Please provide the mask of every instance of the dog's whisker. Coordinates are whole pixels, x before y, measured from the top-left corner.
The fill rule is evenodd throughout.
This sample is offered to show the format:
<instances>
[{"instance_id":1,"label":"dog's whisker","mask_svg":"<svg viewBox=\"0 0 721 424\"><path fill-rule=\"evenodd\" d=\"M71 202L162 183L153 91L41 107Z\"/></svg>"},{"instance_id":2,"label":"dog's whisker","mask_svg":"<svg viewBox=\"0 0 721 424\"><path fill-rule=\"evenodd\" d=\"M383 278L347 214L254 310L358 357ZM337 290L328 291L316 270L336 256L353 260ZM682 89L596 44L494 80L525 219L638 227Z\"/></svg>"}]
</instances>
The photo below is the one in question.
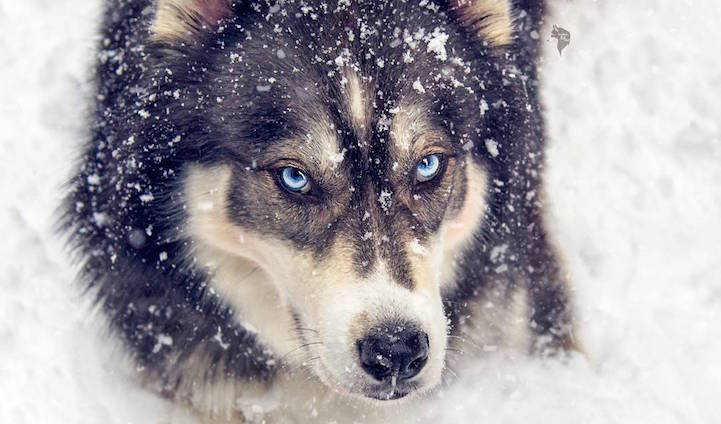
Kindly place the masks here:
<instances>
[{"instance_id":1,"label":"dog's whisker","mask_svg":"<svg viewBox=\"0 0 721 424\"><path fill-rule=\"evenodd\" d=\"M462 345L467 345L467 346L472 348L471 350L475 352L480 352L484 349L482 347L470 339L469 338L455 335L448 335L447 337L452 340L456 340Z\"/></svg>"},{"instance_id":2,"label":"dog's whisker","mask_svg":"<svg viewBox=\"0 0 721 424\"><path fill-rule=\"evenodd\" d=\"M317 342L312 342L304 343L281 356L282 359L286 359L291 354L300 350L311 346L322 345L325 343L319 341Z\"/></svg>"},{"instance_id":3,"label":"dog's whisker","mask_svg":"<svg viewBox=\"0 0 721 424\"><path fill-rule=\"evenodd\" d=\"M458 375L451 367L447 366L445 367L445 371L446 371L451 374L454 378L458 378Z\"/></svg>"},{"instance_id":4,"label":"dog's whisker","mask_svg":"<svg viewBox=\"0 0 721 424\"><path fill-rule=\"evenodd\" d=\"M301 360L296 363L290 363L286 361L282 362L281 369L291 372L295 372L301 370L305 370L312 371L313 369L311 365L311 362L315 361L320 359L320 356L314 356L309 358ZM305 353L303 351L296 353Z\"/></svg>"},{"instance_id":5,"label":"dog's whisker","mask_svg":"<svg viewBox=\"0 0 721 424\"><path fill-rule=\"evenodd\" d=\"M320 333L316 330L311 328L297 327L296 326L296 330L301 331L307 331L312 332L316 334L318 334Z\"/></svg>"}]
</instances>

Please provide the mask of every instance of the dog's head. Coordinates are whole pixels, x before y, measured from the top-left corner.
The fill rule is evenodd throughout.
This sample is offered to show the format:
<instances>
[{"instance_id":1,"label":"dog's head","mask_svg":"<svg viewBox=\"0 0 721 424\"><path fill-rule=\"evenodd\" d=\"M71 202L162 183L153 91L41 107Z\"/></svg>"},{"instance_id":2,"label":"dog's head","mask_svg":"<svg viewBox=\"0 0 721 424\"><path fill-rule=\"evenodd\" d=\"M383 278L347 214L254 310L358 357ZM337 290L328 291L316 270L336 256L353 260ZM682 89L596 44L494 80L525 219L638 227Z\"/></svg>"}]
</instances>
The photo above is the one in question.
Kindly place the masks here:
<instances>
[{"instance_id":1,"label":"dog's head","mask_svg":"<svg viewBox=\"0 0 721 424\"><path fill-rule=\"evenodd\" d=\"M341 392L382 400L396 399L437 386L444 366L448 329L442 301L444 292L453 288L455 262L481 228L487 206L488 178L484 163L498 155L496 142L488 134L484 119L504 104L493 96L505 83L500 49L512 36L507 1L470 0L445 3L356 1L251 3L216 0L161 0L153 28L161 68L155 76L165 88L158 95L168 97L165 122L179 134L173 142L197 150L199 160L185 169L184 188L192 255L216 274L215 288L259 330L259 335L285 362L306 364L325 384Z\"/></svg>"}]
</instances>

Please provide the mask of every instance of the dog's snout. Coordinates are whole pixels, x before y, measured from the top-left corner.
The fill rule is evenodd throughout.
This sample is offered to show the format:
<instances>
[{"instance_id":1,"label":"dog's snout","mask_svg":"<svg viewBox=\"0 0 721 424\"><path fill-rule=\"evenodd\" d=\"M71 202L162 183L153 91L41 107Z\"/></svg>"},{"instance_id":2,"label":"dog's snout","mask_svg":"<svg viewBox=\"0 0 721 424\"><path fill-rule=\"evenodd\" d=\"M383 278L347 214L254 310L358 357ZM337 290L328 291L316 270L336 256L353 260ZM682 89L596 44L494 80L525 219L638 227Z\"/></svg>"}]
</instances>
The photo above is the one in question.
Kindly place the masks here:
<instances>
[{"instance_id":1,"label":"dog's snout","mask_svg":"<svg viewBox=\"0 0 721 424\"><path fill-rule=\"evenodd\" d=\"M429 339L426 333L415 328L398 327L394 329L376 328L370 331L363 339L358 341L359 356L361 365L364 371L377 380L382 381L395 376L399 381L410 379L418 375L425 365L428 359L429 345Z\"/></svg>"}]
</instances>

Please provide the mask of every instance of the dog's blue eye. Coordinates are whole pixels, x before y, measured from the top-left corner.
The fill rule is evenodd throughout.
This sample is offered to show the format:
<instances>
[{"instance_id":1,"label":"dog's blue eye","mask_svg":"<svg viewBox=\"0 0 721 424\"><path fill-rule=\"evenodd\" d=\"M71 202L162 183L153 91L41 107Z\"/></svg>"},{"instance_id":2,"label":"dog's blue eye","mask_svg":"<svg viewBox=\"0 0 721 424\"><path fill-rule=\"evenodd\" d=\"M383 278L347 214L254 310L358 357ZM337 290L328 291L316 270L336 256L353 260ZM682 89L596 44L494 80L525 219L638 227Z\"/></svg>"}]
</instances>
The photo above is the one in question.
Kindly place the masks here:
<instances>
[{"instance_id":1,"label":"dog's blue eye","mask_svg":"<svg viewBox=\"0 0 721 424\"><path fill-rule=\"evenodd\" d=\"M300 169L293 167L286 167L281 169L280 176L280 182L285 189L293 193L300 193L304 194L309 192L311 187L310 180Z\"/></svg>"},{"instance_id":2,"label":"dog's blue eye","mask_svg":"<svg viewBox=\"0 0 721 424\"><path fill-rule=\"evenodd\" d=\"M441 155L437 154L432 154L423 158L417 165L416 174L416 178L418 182L424 182L429 181L436 177L439 173L441 169L442 160Z\"/></svg>"}]
</instances>

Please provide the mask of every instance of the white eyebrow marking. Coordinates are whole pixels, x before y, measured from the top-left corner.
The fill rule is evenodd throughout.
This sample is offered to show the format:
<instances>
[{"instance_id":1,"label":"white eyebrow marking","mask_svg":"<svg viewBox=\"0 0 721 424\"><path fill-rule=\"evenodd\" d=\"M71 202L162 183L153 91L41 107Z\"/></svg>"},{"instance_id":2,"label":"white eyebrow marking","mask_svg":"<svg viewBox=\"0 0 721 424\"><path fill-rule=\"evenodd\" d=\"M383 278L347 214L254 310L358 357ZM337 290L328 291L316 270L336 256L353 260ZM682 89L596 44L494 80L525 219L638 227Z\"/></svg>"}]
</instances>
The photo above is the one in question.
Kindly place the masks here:
<instances>
[{"instance_id":1,"label":"white eyebrow marking","mask_svg":"<svg viewBox=\"0 0 721 424\"><path fill-rule=\"evenodd\" d=\"M390 129L390 134L393 144L397 150L406 152L410 150L413 145L414 140L417 134L421 133L426 130L427 123L423 118L423 110L415 105L410 105L406 102L399 106L393 115L392 122Z\"/></svg>"},{"instance_id":2,"label":"white eyebrow marking","mask_svg":"<svg viewBox=\"0 0 721 424\"><path fill-rule=\"evenodd\" d=\"M306 140L310 142L316 155L320 155L315 158L320 166L327 170L336 170L338 166L344 161L347 150L341 147L335 127L326 117L324 118L318 118L306 135Z\"/></svg>"},{"instance_id":3,"label":"white eyebrow marking","mask_svg":"<svg viewBox=\"0 0 721 424\"><path fill-rule=\"evenodd\" d=\"M366 130L368 123L368 106L369 102L367 90L365 90L362 84L361 79L354 71L348 71L345 78L345 92L348 97L347 100L350 117L354 126L361 132Z\"/></svg>"}]
</instances>

